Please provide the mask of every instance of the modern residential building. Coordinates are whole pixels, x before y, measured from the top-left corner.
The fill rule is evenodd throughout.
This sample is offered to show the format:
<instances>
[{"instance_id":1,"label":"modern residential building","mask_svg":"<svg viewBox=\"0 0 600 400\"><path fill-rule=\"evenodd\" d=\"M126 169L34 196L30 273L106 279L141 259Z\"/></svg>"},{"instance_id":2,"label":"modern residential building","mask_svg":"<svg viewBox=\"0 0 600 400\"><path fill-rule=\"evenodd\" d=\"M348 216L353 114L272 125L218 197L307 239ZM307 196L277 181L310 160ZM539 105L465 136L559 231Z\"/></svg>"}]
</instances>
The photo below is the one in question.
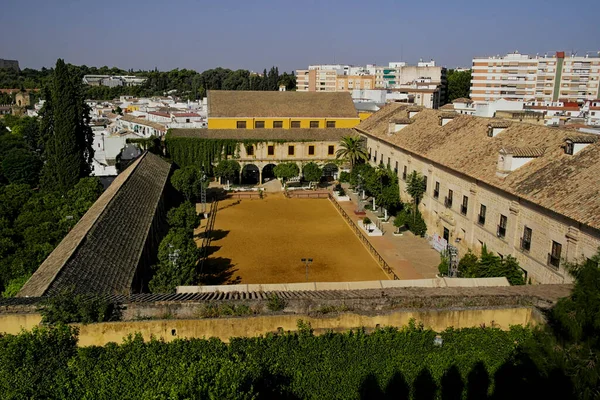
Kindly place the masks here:
<instances>
[{"instance_id":1,"label":"modern residential building","mask_svg":"<svg viewBox=\"0 0 600 400\"><path fill-rule=\"evenodd\" d=\"M416 65L409 65L404 62L391 62L386 66L369 65L356 67L345 65L312 65L306 70L300 70L296 71L298 91L312 91L321 92L367 90L377 89L393 91L412 96L415 104L431 108L437 108L446 102L447 90L446 69L435 65L435 61L423 62L422 60Z\"/></svg>"},{"instance_id":2,"label":"modern residential building","mask_svg":"<svg viewBox=\"0 0 600 400\"><path fill-rule=\"evenodd\" d=\"M160 138L164 137L167 131L167 129L165 125L129 115L125 115L118 118L117 121L117 130L126 129L138 134L145 138L149 138L150 136L154 136Z\"/></svg>"},{"instance_id":3,"label":"modern residential building","mask_svg":"<svg viewBox=\"0 0 600 400\"><path fill-rule=\"evenodd\" d=\"M418 111L398 103L390 103L355 128L365 138L371 164L388 166L399 175L401 197L407 202L406 177L415 170L425 177L426 190L419 206L428 227L428 236L443 246L450 244L458 247L460 257L470 250L480 252L483 245L502 257L512 255L518 260L528 281L535 283L551 283L570 282L571 278L565 268L565 263L594 255L600 246L600 147L600 136L576 131L425 109Z\"/></svg>"},{"instance_id":4,"label":"modern residential building","mask_svg":"<svg viewBox=\"0 0 600 400\"><path fill-rule=\"evenodd\" d=\"M592 100L600 97L600 55L590 56L565 55L563 51L551 56L546 55L534 57L516 52L502 57L480 57L473 59L473 63L471 87L471 99L475 101L489 101L501 98L520 100L555 101L562 100L583 103L587 100Z\"/></svg>"},{"instance_id":5,"label":"modern residential building","mask_svg":"<svg viewBox=\"0 0 600 400\"><path fill-rule=\"evenodd\" d=\"M346 92L319 93L309 92L268 91L208 91L208 129L279 129L302 128L351 128L357 125L360 121L357 111L354 106L350 93Z\"/></svg>"}]
</instances>

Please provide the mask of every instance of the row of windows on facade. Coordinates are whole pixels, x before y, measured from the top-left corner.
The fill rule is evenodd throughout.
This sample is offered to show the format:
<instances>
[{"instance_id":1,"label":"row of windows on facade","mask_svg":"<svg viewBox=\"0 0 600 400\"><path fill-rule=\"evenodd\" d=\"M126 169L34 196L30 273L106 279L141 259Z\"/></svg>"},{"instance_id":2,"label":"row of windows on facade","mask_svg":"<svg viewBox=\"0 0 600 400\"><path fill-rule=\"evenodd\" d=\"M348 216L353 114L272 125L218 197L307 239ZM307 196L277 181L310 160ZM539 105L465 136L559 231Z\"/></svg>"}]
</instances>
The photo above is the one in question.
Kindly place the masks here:
<instances>
[{"instance_id":1,"label":"row of windows on facade","mask_svg":"<svg viewBox=\"0 0 600 400\"><path fill-rule=\"evenodd\" d=\"M254 121L254 129L260 129L265 128L265 121ZM247 121L237 121L236 125L237 129L247 129ZM301 128L301 121L291 121L290 128ZM309 128L320 128L320 121L310 121ZM283 121L273 121L273 128L275 129L279 128L283 128ZM326 121L326 128L336 128L336 121Z\"/></svg>"},{"instance_id":2,"label":"row of windows on facade","mask_svg":"<svg viewBox=\"0 0 600 400\"><path fill-rule=\"evenodd\" d=\"M559 268L562 246L559 242L552 241L551 247L551 251L548 255L547 264L552 267ZM520 240L520 249L525 252L529 252L531 248L532 234L532 229L524 225L523 235ZM499 222L497 226L496 233L497 237L501 238L505 238L507 229L508 217L501 214ZM481 227L485 226L486 220L486 206L480 203L480 210L477 218L477 222ZM463 194L462 203L460 207L460 212L463 216L467 216L469 197ZM444 205L448 208L452 209L453 203L453 190L449 189L448 194L444 199ZM440 182L436 180L433 195L433 199L439 199L440 195ZM408 175L408 167L403 165L402 180L406 182ZM428 176L424 175L424 193L427 193ZM394 173L398 174L398 160L395 163ZM389 156L387 159L387 167L390 168L391 161ZM377 152L376 150L372 161L377 161ZM383 155L381 155L381 164L383 164Z\"/></svg>"},{"instance_id":3,"label":"row of windows on facade","mask_svg":"<svg viewBox=\"0 0 600 400\"><path fill-rule=\"evenodd\" d=\"M275 156L275 145L267 145L267 155L271 156ZM246 147L246 154L249 156L254 156L255 154L254 150L254 146L250 145ZM288 156L295 156L295 145L288 145ZM309 156L315 155L315 145L309 145L307 150ZM335 149L334 145L328 145L328 155L334 155Z\"/></svg>"}]
</instances>

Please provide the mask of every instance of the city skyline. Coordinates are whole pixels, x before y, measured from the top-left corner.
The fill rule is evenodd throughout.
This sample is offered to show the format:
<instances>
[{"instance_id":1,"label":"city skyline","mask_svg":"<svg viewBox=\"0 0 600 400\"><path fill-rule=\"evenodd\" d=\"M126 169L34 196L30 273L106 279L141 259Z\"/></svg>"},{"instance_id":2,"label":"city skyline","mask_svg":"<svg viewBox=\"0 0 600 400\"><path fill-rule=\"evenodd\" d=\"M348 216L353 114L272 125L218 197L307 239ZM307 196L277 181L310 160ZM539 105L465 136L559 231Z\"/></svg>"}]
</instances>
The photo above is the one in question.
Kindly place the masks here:
<instances>
[{"instance_id":1,"label":"city skyline","mask_svg":"<svg viewBox=\"0 0 600 400\"><path fill-rule=\"evenodd\" d=\"M499 9L469 0L459 6L437 1L432 1L426 11L417 5L386 1L373 4L355 1L321 3L312 1L299 7L290 2L280 2L274 5L264 0L251 3L237 1L224 4L186 0L168 7L154 0L124 4L111 8L91 2L64 2L62 7L35 0L26 4L15 2L6 5L0 19L0 58L19 60L21 68L52 67L58 57L77 65L118 67L124 69L194 69L199 71L217 67L258 71L275 64L282 71L292 71L312 64L337 63L360 65L404 61L413 64L420 60L434 59L438 65L449 67L469 67L474 57L509 53L517 50L524 54L551 54L556 51L577 51L580 56L587 51L600 51L600 45L594 38L600 37L600 28L594 19L600 7L597 2L583 1L586 12L574 18L568 18L549 2L537 1L526 3L509 0Z\"/></svg>"}]
</instances>

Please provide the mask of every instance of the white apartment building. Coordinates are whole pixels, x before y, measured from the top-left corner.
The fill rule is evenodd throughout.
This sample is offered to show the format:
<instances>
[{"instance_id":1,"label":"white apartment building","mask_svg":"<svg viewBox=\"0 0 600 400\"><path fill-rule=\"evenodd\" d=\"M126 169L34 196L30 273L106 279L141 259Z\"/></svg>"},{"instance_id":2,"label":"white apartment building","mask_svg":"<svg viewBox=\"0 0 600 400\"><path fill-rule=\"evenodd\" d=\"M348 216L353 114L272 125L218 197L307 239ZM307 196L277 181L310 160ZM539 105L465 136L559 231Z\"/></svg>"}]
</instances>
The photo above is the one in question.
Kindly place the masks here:
<instances>
[{"instance_id":1,"label":"white apartment building","mask_svg":"<svg viewBox=\"0 0 600 400\"><path fill-rule=\"evenodd\" d=\"M431 108L437 108L446 102L447 91L446 68L437 66L433 60L425 62L421 59L417 65L409 65L405 62L391 62L386 66L379 66L371 64L356 67L345 65L311 65L307 70L296 70L297 91L350 91L354 89L376 89L398 91L407 96L414 97L415 104ZM349 85L350 79L354 79L354 85ZM355 84L358 80L360 85Z\"/></svg>"},{"instance_id":2,"label":"white apartment building","mask_svg":"<svg viewBox=\"0 0 600 400\"><path fill-rule=\"evenodd\" d=\"M473 59L471 87L471 99L475 101L491 101L502 98L517 100L555 101L562 100L583 103L587 100L592 100L600 97L600 55L592 56L578 56L574 55L566 56L564 52L558 52L553 56L530 56L516 52L502 57L481 57Z\"/></svg>"}]
</instances>

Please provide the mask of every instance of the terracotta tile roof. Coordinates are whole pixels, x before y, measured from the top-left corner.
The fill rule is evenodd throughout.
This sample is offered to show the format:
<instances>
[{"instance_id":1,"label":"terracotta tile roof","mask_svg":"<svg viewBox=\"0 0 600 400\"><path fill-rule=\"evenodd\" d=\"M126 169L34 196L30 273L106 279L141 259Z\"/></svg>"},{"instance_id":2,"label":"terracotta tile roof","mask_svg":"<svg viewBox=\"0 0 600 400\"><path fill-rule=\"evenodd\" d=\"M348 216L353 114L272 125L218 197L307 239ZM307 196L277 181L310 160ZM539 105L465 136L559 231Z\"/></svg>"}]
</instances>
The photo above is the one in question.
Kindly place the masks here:
<instances>
[{"instance_id":1,"label":"terracotta tile roof","mask_svg":"<svg viewBox=\"0 0 600 400\"><path fill-rule=\"evenodd\" d=\"M241 91L208 91L208 117L227 117L231 118L254 117L278 117L283 118L288 117L307 118L311 117L320 118L358 118L350 92L331 92L323 93L315 92Z\"/></svg>"},{"instance_id":2,"label":"terracotta tile roof","mask_svg":"<svg viewBox=\"0 0 600 400\"><path fill-rule=\"evenodd\" d=\"M20 297L41 296L54 293L64 288L74 286L76 293L129 294L161 197L171 168L170 164L154 154L146 153L120 174L42 264L16 296Z\"/></svg>"},{"instance_id":3,"label":"terracotta tile roof","mask_svg":"<svg viewBox=\"0 0 600 400\"><path fill-rule=\"evenodd\" d=\"M174 113L174 116L177 117L200 117L200 115L196 113L191 112L189 113L181 112L183 113Z\"/></svg>"},{"instance_id":4,"label":"terracotta tile roof","mask_svg":"<svg viewBox=\"0 0 600 400\"><path fill-rule=\"evenodd\" d=\"M413 117L414 122L394 135L387 135L389 119L407 117L406 106L398 103L390 103L357 126L357 130L450 169L572 219L590 227L600 230L600 141L590 144L575 155L566 155L563 148L566 138L573 136L573 132L568 130L514 122L496 137L487 137L489 119L465 115L456 115L452 123L444 126L439 125L440 111L427 109ZM547 148L543 154L503 178L496 176L499 150L507 147L524 147ZM581 136L592 137L596 135L580 132Z\"/></svg>"},{"instance_id":5,"label":"terracotta tile roof","mask_svg":"<svg viewBox=\"0 0 600 400\"><path fill-rule=\"evenodd\" d=\"M472 103L474 102L470 99L466 98L459 98L454 100L453 99L452 103Z\"/></svg>"},{"instance_id":6,"label":"terracotta tile roof","mask_svg":"<svg viewBox=\"0 0 600 400\"><path fill-rule=\"evenodd\" d=\"M507 121L492 121L488 123L488 127L493 128L507 128L511 126L511 122Z\"/></svg>"},{"instance_id":7,"label":"terracotta tile roof","mask_svg":"<svg viewBox=\"0 0 600 400\"><path fill-rule=\"evenodd\" d=\"M575 143L595 143L600 140L600 136L598 135L576 135L570 134L566 139L570 140Z\"/></svg>"},{"instance_id":8,"label":"terracotta tile roof","mask_svg":"<svg viewBox=\"0 0 600 400\"><path fill-rule=\"evenodd\" d=\"M411 124L413 121L413 119L409 118L394 118L390 120L390 122L398 124Z\"/></svg>"},{"instance_id":9,"label":"terracotta tile roof","mask_svg":"<svg viewBox=\"0 0 600 400\"><path fill-rule=\"evenodd\" d=\"M441 112L439 116L440 119L452 119L454 118L459 114L446 112Z\"/></svg>"},{"instance_id":10,"label":"terracotta tile roof","mask_svg":"<svg viewBox=\"0 0 600 400\"><path fill-rule=\"evenodd\" d=\"M165 131L167 130L165 126L159 123L155 122L153 122L143 119L129 115L125 115L121 117L121 120L151 127L158 130Z\"/></svg>"},{"instance_id":11,"label":"terracotta tile roof","mask_svg":"<svg viewBox=\"0 0 600 400\"><path fill-rule=\"evenodd\" d=\"M450 103L444 105L439 108L441 110L454 110L454 105Z\"/></svg>"},{"instance_id":12,"label":"terracotta tile roof","mask_svg":"<svg viewBox=\"0 0 600 400\"><path fill-rule=\"evenodd\" d=\"M533 158L540 157L545 153L545 148L541 147L505 147L500 151L506 154L510 154L514 157L521 158Z\"/></svg>"},{"instance_id":13,"label":"terracotta tile roof","mask_svg":"<svg viewBox=\"0 0 600 400\"><path fill-rule=\"evenodd\" d=\"M410 112L419 112L423 110L424 108L425 107L415 106L409 106L408 108L407 106L407 111Z\"/></svg>"},{"instance_id":14,"label":"terracotta tile roof","mask_svg":"<svg viewBox=\"0 0 600 400\"><path fill-rule=\"evenodd\" d=\"M325 129L310 128L288 129L199 129L169 129L169 137L192 137L202 139L238 139L242 140L246 139L279 140L318 141L338 141L345 136L355 136L357 132L352 129L335 128Z\"/></svg>"}]
</instances>

